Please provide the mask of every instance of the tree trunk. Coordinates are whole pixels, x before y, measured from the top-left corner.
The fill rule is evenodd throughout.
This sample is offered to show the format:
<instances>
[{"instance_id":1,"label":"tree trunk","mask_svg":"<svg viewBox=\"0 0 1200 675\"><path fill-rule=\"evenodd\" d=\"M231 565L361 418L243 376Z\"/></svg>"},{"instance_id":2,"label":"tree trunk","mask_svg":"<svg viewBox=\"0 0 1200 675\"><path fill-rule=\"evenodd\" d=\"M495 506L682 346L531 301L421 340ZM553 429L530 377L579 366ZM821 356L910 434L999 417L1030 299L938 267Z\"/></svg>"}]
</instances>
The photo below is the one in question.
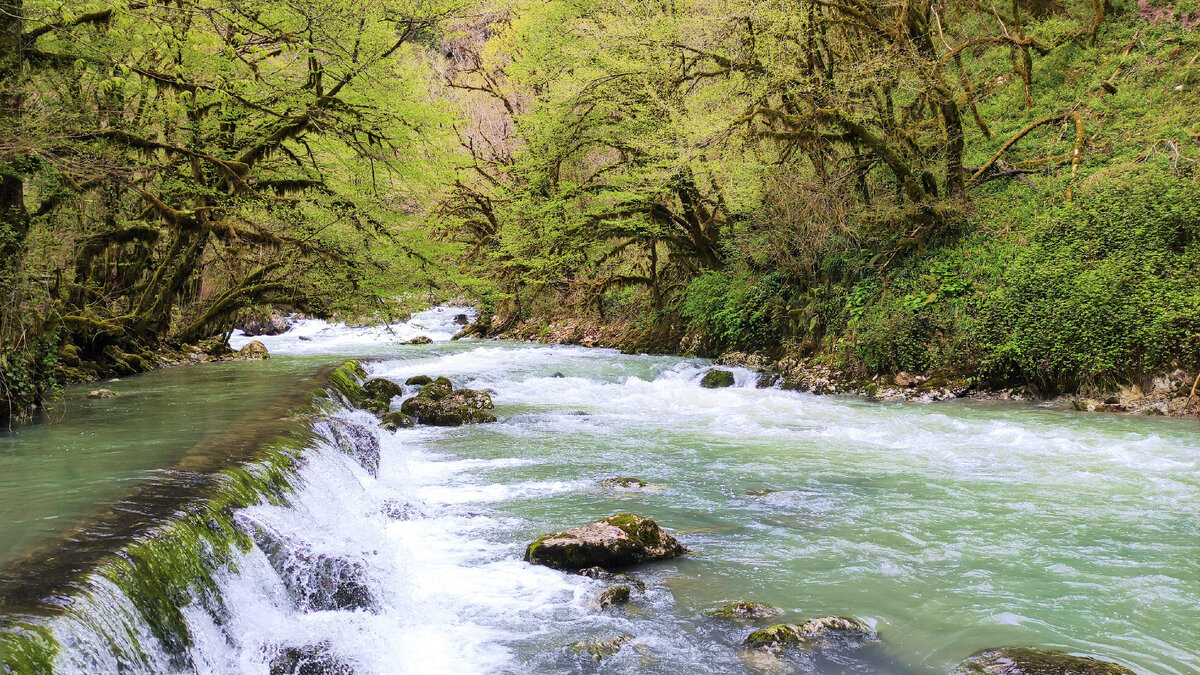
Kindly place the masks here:
<instances>
[{"instance_id":1,"label":"tree trunk","mask_svg":"<svg viewBox=\"0 0 1200 675\"><path fill-rule=\"evenodd\" d=\"M19 131L24 102L22 89L24 64L22 36L23 24L22 20L23 0L0 0L0 137L14 137ZM15 266L16 258L23 245L29 226L29 220L24 201L24 185L21 173L19 157L0 157L0 270L9 269Z\"/></svg>"}]
</instances>

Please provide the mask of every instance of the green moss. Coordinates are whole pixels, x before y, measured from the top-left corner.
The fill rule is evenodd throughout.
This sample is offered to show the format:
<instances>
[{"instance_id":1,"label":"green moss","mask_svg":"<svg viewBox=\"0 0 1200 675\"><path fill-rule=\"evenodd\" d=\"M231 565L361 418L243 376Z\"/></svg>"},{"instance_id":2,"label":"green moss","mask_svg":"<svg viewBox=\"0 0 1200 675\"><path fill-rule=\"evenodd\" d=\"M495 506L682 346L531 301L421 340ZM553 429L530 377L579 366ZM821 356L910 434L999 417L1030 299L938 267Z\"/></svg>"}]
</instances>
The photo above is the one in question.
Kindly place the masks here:
<instances>
[{"instance_id":1,"label":"green moss","mask_svg":"<svg viewBox=\"0 0 1200 675\"><path fill-rule=\"evenodd\" d=\"M285 444L267 450L265 459L249 466L231 468L219 473L220 483L213 493L179 519L168 523L126 548L122 555L105 562L98 571L127 595L153 634L171 653L180 653L191 644L192 639L182 612L191 602L194 594L217 603L215 574L221 569L232 565L235 553L249 549L252 544L250 537L235 525L233 511L264 501L281 504L290 487L287 477L294 468L297 446Z\"/></svg>"},{"instance_id":2,"label":"green moss","mask_svg":"<svg viewBox=\"0 0 1200 675\"><path fill-rule=\"evenodd\" d=\"M356 405L368 397L361 383L368 376L360 362L351 360L343 363L328 374L329 388L342 396L352 404Z\"/></svg>"},{"instance_id":3,"label":"green moss","mask_svg":"<svg viewBox=\"0 0 1200 675\"><path fill-rule=\"evenodd\" d=\"M12 622L0 626L0 668L5 673L19 674L50 673L54 671L53 664L60 648L49 628L24 622Z\"/></svg>"}]
</instances>

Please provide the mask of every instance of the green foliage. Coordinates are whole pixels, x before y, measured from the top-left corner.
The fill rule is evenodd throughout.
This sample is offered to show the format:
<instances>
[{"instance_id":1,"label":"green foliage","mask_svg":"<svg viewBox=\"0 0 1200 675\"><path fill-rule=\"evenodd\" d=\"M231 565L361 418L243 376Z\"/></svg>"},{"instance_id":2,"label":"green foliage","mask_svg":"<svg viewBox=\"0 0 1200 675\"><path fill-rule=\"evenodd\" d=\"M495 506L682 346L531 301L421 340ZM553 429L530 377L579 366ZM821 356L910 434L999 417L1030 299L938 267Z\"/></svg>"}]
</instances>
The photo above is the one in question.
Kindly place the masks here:
<instances>
[{"instance_id":1,"label":"green foliage","mask_svg":"<svg viewBox=\"0 0 1200 675\"><path fill-rule=\"evenodd\" d=\"M781 275L771 274L758 278L746 275L736 275L728 271L710 271L699 276L689 284L683 296L680 311L691 327L701 329L717 348L729 348L754 351L769 348L778 344L784 336L783 327L786 322L786 308L780 296L784 283Z\"/></svg>"}]
</instances>

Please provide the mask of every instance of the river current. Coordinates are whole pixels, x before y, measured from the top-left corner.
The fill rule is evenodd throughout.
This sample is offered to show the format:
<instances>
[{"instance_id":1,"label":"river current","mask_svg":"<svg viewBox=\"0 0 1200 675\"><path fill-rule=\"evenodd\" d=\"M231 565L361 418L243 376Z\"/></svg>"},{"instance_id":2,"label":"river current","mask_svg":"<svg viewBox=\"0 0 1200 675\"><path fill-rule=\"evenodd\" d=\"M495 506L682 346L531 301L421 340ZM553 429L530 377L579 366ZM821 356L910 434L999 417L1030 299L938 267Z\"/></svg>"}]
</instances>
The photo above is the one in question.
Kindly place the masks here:
<instances>
[{"instance_id":1,"label":"river current","mask_svg":"<svg viewBox=\"0 0 1200 675\"><path fill-rule=\"evenodd\" d=\"M1040 406L974 402L887 404L754 387L754 373L737 369L734 388L709 390L698 385L709 364L700 360L571 347L450 340L456 309L437 308L389 329L357 329L305 320L283 335L265 338L273 369L362 357L372 377L449 376L456 385L491 391L500 422L479 426L382 431L372 414L347 408L332 413L340 425L380 448L377 475L343 452L320 424L286 501L241 508L234 520L257 541L216 575L219 603L196 597L184 612L192 639L183 657L167 655L115 586L97 579L69 611L48 620L60 648L54 670L65 673L130 672L266 673L281 648L315 645L358 673L741 673L780 672L945 673L978 649L1009 645L1052 647L1121 663L1140 673L1200 673L1200 435L1194 422L1078 413ZM646 585L626 606L601 610L593 604L604 583L522 562L524 547L537 536L622 511L648 516L678 536L694 553L633 571ZM883 643L862 653L788 657L780 662L749 656L739 647L752 626L711 618L708 610L743 599L781 607L785 622L837 614L858 617L877 629ZM371 600L369 608L321 609L296 602L295 586L307 580L280 570L279 548L306 559L350 560ZM625 635L632 638L603 662L577 656L571 644ZM607 487L602 480L622 476L644 479L645 488ZM426 346L397 344L420 333L436 340Z\"/></svg>"}]
</instances>

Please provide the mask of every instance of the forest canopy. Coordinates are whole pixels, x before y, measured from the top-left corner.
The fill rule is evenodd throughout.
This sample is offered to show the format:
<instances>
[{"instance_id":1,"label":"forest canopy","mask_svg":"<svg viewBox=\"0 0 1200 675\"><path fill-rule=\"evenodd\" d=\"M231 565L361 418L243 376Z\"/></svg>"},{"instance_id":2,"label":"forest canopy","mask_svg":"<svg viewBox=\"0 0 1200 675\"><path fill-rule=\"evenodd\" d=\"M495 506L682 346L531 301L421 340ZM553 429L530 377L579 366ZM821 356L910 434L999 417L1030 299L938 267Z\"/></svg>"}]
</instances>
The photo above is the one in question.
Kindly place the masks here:
<instances>
[{"instance_id":1,"label":"forest canopy","mask_svg":"<svg viewBox=\"0 0 1200 675\"><path fill-rule=\"evenodd\" d=\"M621 347L715 354L732 349L794 355L865 374L948 369L985 383L1025 383L1044 393L1200 364L1200 117L1200 8L1188 0L863 1L859 0L685 1L554 0L489 2L192 0L104 2L0 0L0 282L7 291L0 318L4 415L40 398L47 384L148 368L156 349L225 334L248 315L272 310L376 321L435 300L462 296L496 316L490 333L539 337L561 322L622 327Z\"/></svg>"}]
</instances>

